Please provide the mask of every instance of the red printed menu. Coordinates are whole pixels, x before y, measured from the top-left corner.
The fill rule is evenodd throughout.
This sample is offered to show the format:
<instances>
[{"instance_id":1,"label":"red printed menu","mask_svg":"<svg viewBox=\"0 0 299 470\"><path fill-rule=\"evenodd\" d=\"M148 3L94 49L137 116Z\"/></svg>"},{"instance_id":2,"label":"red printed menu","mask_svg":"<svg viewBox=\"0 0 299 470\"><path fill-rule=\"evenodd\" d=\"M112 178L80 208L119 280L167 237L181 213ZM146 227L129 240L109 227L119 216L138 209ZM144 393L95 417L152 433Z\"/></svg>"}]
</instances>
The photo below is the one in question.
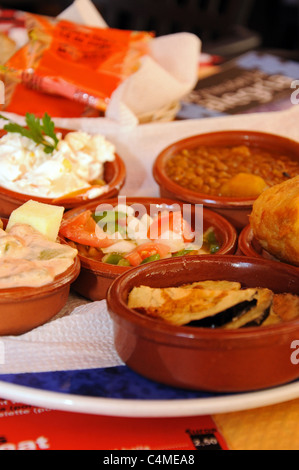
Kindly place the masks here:
<instances>
[{"instance_id":1,"label":"red printed menu","mask_svg":"<svg viewBox=\"0 0 299 470\"><path fill-rule=\"evenodd\" d=\"M0 400L0 450L112 450L116 451L133 450L228 450L228 445L210 416L203 416L171 418L134 418L103 416L53 410L17 403L6 400Z\"/></svg>"}]
</instances>

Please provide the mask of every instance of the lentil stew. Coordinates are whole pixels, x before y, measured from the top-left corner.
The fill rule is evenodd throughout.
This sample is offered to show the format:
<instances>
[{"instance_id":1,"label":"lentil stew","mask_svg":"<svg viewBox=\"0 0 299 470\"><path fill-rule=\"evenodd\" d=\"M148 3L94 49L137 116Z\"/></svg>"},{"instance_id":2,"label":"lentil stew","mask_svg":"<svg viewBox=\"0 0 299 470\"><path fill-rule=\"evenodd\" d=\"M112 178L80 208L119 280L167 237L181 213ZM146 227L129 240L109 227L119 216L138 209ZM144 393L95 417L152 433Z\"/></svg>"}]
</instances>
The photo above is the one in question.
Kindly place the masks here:
<instances>
[{"instance_id":1,"label":"lentil stew","mask_svg":"<svg viewBox=\"0 0 299 470\"><path fill-rule=\"evenodd\" d=\"M190 148L185 148L175 153L166 161L165 170L169 178L182 187L198 192L219 196L245 197L256 196L268 187L282 182L299 174L299 162L291 158L283 152L270 150L255 146L249 146L245 145L214 145L200 145ZM244 175L248 175L246 181L244 186ZM251 188L251 193L246 192L246 188Z\"/></svg>"}]
</instances>

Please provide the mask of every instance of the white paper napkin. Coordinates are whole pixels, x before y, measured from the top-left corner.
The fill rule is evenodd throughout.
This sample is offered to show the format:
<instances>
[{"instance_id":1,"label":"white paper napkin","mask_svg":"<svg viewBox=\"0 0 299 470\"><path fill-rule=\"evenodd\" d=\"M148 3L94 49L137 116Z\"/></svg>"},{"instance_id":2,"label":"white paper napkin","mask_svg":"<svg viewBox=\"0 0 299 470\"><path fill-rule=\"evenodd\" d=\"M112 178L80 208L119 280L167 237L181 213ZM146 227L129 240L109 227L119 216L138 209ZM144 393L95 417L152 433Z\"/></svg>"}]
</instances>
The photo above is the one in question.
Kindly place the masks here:
<instances>
[{"instance_id":1,"label":"white paper napkin","mask_svg":"<svg viewBox=\"0 0 299 470\"><path fill-rule=\"evenodd\" d=\"M115 350L113 340L112 322L107 312L105 300L77 306L69 315L58 318L27 333L19 336L9 336L0 338L0 374L70 370L110 367L123 364Z\"/></svg>"},{"instance_id":2,"label":"white paper napkin","mask_svg":"<svg viewBox=\"0 0 299 470\"><path fill-rule=\"evenodd\" d=\"M117 151L124 160L127 168L127 178L121 193L130 196L159 196L159 189L152 176L152 166L157 155L167 146L180 139L201 133L224 130L237 129L248 129L273 133L299 140L299 105L293 105L289 110L276 112L268 112L181 121L149 123L137 126L124 125L105 118L73 120L56 119L57 125L68 128L79 128L91 133L97 132L97 129L116 144Z\"/></svg>"},{"instance_id":3,"label":"white paper napkin","mask_svg":"<svg viewBox=\"0 0 299 470\"><path fill-rule=\"evenodd\" d=\"M107 311L105 301L95 302L88 302L72 295L67 306L58 318L24 335L17 337L0 337L0 352L4 350L4 363L0 367L0 374L8 373L81 369L99 367L106 367L122 364L113 345L112 323ZM92 133L101 132L115 143L117 151L124 161L127 169L127 181L121 192L122 196L159 196L159 190L152 176L152 165L158 153L167 145L182 138L205 132L230 129L248 129L276 133L299 141L299 105L293 105L288 111L249 114L225 117L146 124L135 127L127 127L105 118L57 119L55 124L66 128L81 129ZM24 123L24 117L11 115L17 122Z\"/></svg>"},{"instance_id":4,"label":"white paper napkin","mask_svg":"<svg viewBox=\"0 0 299 470\"><path fill-rule=\"evenodd\" d=\"M108 26L98 10L95 6L92 1L88 0L76 0L57 16L58 19L62 19L75 22L75 23L88 25L92 27L97 27L104 28Z\"/></svg>"}]
</instances>

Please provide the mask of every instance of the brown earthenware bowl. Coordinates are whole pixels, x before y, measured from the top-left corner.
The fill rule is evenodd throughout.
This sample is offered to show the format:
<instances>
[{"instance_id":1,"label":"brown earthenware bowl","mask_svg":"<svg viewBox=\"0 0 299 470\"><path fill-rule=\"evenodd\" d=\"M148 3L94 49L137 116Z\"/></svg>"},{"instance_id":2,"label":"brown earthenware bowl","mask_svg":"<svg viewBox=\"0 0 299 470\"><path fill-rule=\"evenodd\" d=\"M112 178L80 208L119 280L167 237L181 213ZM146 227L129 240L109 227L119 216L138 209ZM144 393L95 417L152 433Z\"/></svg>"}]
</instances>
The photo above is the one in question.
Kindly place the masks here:
<instances>
[{"instance_id":1,"label":"brown earthenware bowl","mask_svg":"<svg viewBox=\"0 0 299 470\"><path fill-rule=\"evenodd\" d=\"M246 256L259 258L268 259L279 262L281 261L272 255L260 245L259 241L255 239L253 232L249 223L247 226L243 228L239 235L238 240L238 254Z\"/></svg>"},{"instance_id":2,"label":"brown earthenware bowl","mask_svg":"<svg viewBox=\"0 0 299 470\"><path fill-rule=\"evenodd\" d=\"M229 221L240 231L249 221L248 217L251 211L254 198L244 198L215 196L198 192L182 187L171 179L166 173L165 166L168 159L182 150L199 146L234 146L245 145L251 147L258 147L271 152L281 152L286 155L295 160L299 161L299 143L287 138L271 134L252 131L239 130L223 131L196 135L171 144L158 155L153 166L153 176L160 188L160 196L167 197L192 203L203 204L204 206L217 212L223 216Z\"/></svg>"},{"instance_id":3,"label":"brown earthenware bowl","mask_svg":"<svg viewBox=\"0 0 299 470\"><path fill-rule=\"evenodd\" d=\"M72 286L78 293L91 300L100 300L105 298L108 289L113 280L123 273L133 268L118 266L106 263L83 256L79 254L81 265L81 269L80 274ZM237 247L237 234L235 228L226 220L222 216L204 208L202 214L203 231L212 226L219 241L221 246L218 252L219 255L226 254L234 254ZM183 203L167 199L159 198L125 198L125 204L136 207L137 210L140 204L149 212L163 210L171 210L178 205L183 209ZM63 219L69 219L88 209L94 211L99 205L91 202L83 206L66 212ZM101 202L101 209L104 210L106 205L115 207L119 203L124 203L117 198ZM197 209L193 204L191 208L193 215ZM68 242L61 234L62 239Z\"/></svg>"},{"instance_id":4,"label":"brown earthenware bowl","mask_svg":"<svg viewBox=\"0 0 299 470\"><path fill-rule=\"evenodd\" d=\"M4 289L0 289L0 335L18 335L23 334L45 323L54 317L63 308L67 301L71 285L80 273L80 259L76 257L73 264L66 271L55 278L53 282L44 286L38 287L21 287ZM3 220L5 226L7 221Z\"/></svg>"},{"instance_id":5,"label":"brown earthenware bowl","mask_svg":"<svg viewBox=\"0 0 299 470\"><path fill-rule=\"evenodd\" d=\"M12 211L31 199L43 203L63 206L66 210L77 207L87 202L84 195L77 195L77 196L55 199L40 197L24 194L10 190L0 186L0 217L9 217ZM104 179L108 186L108 190L103 194L93 199L93 201L98 202L104 199L117 196L125 182L126 172L125 164L119 155L115 154L115 159L111 162L105 162L104 167ZM58 131L65 135L68 131L59 129ZM4 130L0 130L0 138L6 133Z\"/></svg>"},{"instance_id":6,"label":"brown earthenware bowl","mask_svg":"<svg viewBox=\"0 0 299 470\"><path fill-rule=\"evenodd\" d=\"M131 368L140 374L158 382L181 388L217 392L237 392L262 389L277 386L299 378L299 369L292 359L292 342L299 339L299 320L269 326L249 327L235 330L171 325L137 312L127 306L128 294L134 286L169 287L202 280L222 280L237 281L247 287L267 287L277 293L289 292L295 294L299 294L299 270L285 264L262 259L228 255L217 256L192 256L188 258L164 260L132 269L114 281L107 294L107 305L113 322L115 347L121 359Z\"/></svg>"}]
</instances>

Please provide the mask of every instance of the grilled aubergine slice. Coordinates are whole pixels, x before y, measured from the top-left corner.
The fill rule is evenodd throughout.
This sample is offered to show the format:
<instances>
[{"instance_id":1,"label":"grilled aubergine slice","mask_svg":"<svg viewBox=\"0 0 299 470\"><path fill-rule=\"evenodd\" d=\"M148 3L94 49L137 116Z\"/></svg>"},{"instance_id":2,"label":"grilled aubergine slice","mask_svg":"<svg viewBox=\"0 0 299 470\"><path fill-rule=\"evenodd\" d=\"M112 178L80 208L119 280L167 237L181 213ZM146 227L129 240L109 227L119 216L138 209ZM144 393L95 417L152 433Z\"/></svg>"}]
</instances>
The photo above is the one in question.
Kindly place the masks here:
<instances>
[{"instance_id":1,"label":"grilled aubergine slice","mask_svg":"<svg viewBox=\"0 0 299 470\"><path fill-rule=\"evenodd\" d=\"M273 292L264 288L248 288L242 289L239 283L224 281L206 281L183 286L163 288L153 288L146 286L134 287L129 295L128 306L151 317L176 325L181 325L218 328L239 328L247 326L256 326L261 324L269 314L273 299Z\"/></svg>"}]
</instances>

